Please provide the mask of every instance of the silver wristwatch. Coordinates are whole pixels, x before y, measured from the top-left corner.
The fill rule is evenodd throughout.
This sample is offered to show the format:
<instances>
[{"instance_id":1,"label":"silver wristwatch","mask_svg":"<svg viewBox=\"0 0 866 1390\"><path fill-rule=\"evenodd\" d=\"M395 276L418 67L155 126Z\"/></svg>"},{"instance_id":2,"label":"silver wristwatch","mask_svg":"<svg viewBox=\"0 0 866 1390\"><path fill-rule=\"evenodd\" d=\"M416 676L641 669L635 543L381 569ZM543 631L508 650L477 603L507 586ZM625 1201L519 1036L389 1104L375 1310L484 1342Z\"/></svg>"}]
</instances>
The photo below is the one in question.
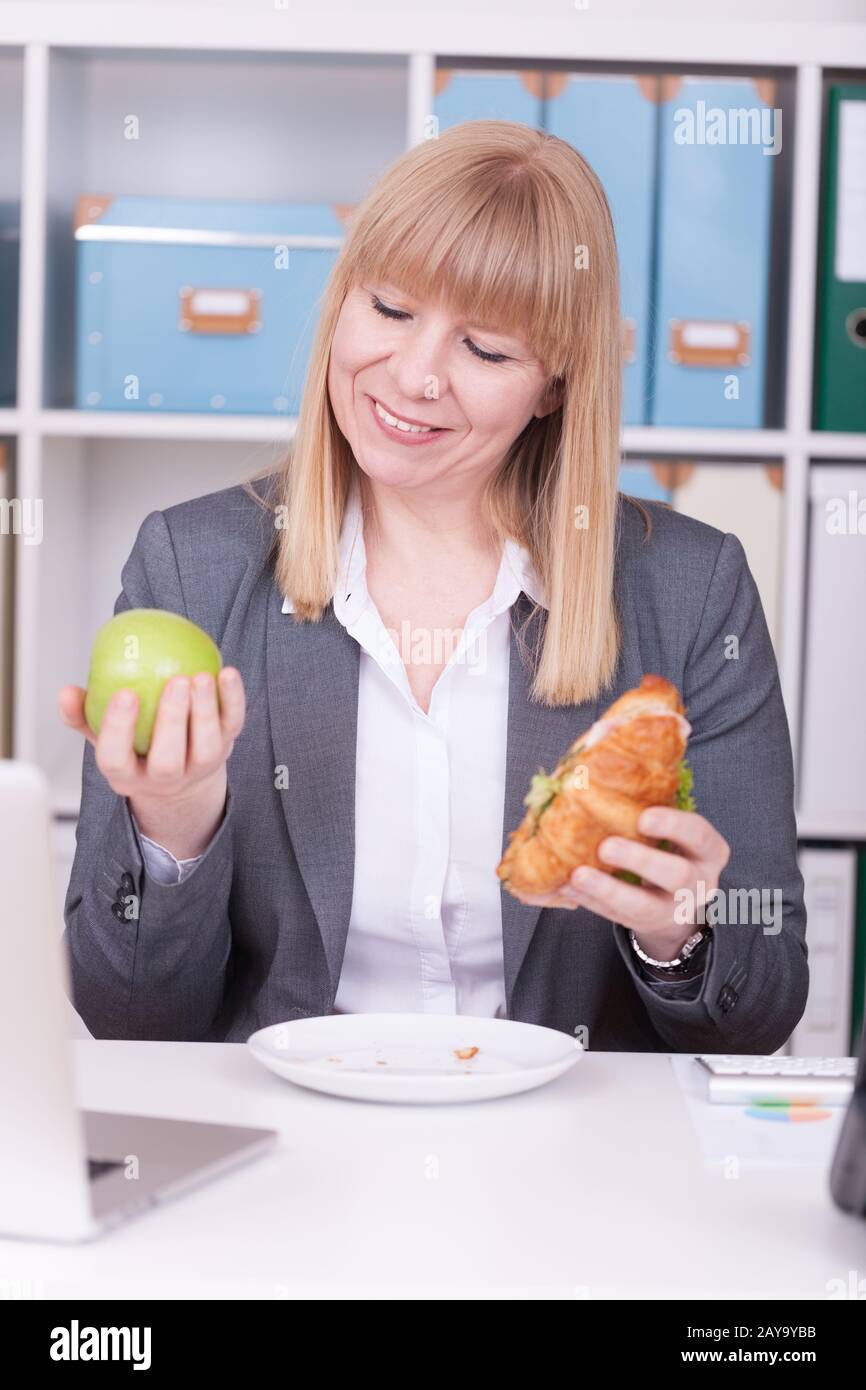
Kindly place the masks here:
<instances>
[{"instance_id":1,"label":"silver wristwatch","mask_svg":"<svg viewBox=\"0 0 866 1390\"><path fill-rule=\"evenodd\" d=\"M683 945L678 955L673 960L667 961L656 960L643 951L638 944L634 931L630 929L629 935L633 949L642 962L653 967L665 970L674 970L684 967L702 941L708 938L709 931L706 927L692 934Z\"/></svg>"}]
</instances>

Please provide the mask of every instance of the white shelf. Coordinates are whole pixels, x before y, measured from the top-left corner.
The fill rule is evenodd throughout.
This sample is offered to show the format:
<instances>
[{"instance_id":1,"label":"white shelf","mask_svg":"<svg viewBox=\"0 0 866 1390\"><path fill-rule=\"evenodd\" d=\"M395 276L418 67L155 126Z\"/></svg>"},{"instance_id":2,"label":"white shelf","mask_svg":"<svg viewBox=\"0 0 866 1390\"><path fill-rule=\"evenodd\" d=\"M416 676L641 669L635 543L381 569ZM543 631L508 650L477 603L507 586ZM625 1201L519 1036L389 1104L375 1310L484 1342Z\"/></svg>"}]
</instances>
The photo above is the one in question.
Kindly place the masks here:
<instances>
[{"instance_id":1,"label":"white shelf","mask_svg":"<svg viewBox=\"0 0 866 1390\"><path fill-rule=\"evenodd\" d=\"M216 440L224 442L258 442L288 444L294 436L297 418L272 415L232 415L185 413L160 413L66 410L46 410L37 415L36 429L46 437L87 438L111 438L133 440Z\"/></svg>"},{"instance_id":2,"label":"white shelf","mask_svg":"<svg viewBox=\"0 0 866 1390\"><path fill-rule=\"evenodd\" d=\"M31 427L44 437L141 439L216 440L227 442L261 442L288 443L293 439L297 423L296 417L269 415L233 415L186 413L111 412L55 409L38 412ZM622 429L623 452L629 456L713 457L750 460L783 460L790 449L805 446L805 452L815 458L866 459L866 434L810 433L803 442L780 430L729 430L647 426ZM0 433L15 433L22 425L21 412L0 410Z\"/></svg>"},{"instance_id":3,"label":"white shelf","mask_svg":"<svg viewBox=\"0 0 866 1390\"><path fill-rule=\"evenodd\" d=\"M0 39L9 44L40 43L82 49L126 48L254 52L343 52L405 55L416 52L469 55L680 64L708 63L760 67L815 63L827 67L866 67L866 32L860 23L752 21L748 8L727 18L713 19L642 14L640 8L607 2L603 14L554 0L474 0L470 9L463 0L439 0L433 12L427 6L409 7L401 0L377 0L374 13L361 4L352 9L342 0L274 0L268 9L239 4L236 8L178 4L177 8L129 3L4 3Z\"/></svg>"},{"instance_id":4,"label":"white shelf","mask_svg":"<svg viewBox=\"0 0 866 1390\"><path fill-rule=\"evenodd\" d=\"M788 436L782 431L774 430L732 429L728 430L657 426L625 427L622 433L624 451L633 457L644 454L687 455L730 458L783 460L789 444Z\"/></svg>"},{"instance_id":5,"label":"white shelf","mask_svg":"<svg viewBox=\"0 0 866 1390\"><path fill-rule=\"evenodd\" d=\"M825 459L866 460L866 434L858 433L838 433L828 432L810 432L807 441L807 451L811 458L818 460Z\"/></svg>"}]
</instances>

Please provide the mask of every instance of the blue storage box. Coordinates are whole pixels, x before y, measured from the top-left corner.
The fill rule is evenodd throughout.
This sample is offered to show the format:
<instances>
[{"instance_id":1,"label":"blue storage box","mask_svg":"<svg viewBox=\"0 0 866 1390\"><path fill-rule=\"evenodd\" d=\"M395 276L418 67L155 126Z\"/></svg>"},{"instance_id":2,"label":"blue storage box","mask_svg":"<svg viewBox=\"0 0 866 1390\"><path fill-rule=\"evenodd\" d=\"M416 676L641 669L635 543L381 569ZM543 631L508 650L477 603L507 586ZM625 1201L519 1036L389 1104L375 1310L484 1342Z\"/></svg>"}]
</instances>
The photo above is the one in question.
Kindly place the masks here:
<instances>
[{"instance_id":1,"label":"blue storage box","mask_svg":"<svg viewBox=\"0 0 866 1390\"><path fill-rule=\"evenodd\" d=\"M323 290L345 235L350 206L128 196L81 196L74 217L77 248L76 403L79 409L297 414Z\"/></svg>"}]
</instances>

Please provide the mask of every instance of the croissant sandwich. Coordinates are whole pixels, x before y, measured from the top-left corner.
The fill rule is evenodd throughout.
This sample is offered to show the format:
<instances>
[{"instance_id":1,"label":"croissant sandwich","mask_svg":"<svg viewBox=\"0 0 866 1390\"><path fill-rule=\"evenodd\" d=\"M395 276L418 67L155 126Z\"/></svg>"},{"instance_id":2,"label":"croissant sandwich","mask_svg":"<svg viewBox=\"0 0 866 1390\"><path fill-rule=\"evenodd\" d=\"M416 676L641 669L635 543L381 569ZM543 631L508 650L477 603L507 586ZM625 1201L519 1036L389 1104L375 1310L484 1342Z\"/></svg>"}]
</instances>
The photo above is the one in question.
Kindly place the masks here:
<instances>
[{"instance_id":1,"label":"croissant sandwich","mask_svg":"<svg viewBox=\"0 0 866 1390\"><path fill-rule=\"evenodd\" d=\"M576 868L586 865L639 882L628 870L617 870L596 858L597 846L611 833L647 844L665 844L638 833L636 822L649 805L670 805L693 811L691 771L684 759L690 729L678 689L662 676L646 674L638 687L625 692L567 751L551 774L536 773L524 802L529 809L520 826L510 834L508 847L496 871L506 888L517 897L551 893L566 883Z\"/></svg>"}]
</instances>

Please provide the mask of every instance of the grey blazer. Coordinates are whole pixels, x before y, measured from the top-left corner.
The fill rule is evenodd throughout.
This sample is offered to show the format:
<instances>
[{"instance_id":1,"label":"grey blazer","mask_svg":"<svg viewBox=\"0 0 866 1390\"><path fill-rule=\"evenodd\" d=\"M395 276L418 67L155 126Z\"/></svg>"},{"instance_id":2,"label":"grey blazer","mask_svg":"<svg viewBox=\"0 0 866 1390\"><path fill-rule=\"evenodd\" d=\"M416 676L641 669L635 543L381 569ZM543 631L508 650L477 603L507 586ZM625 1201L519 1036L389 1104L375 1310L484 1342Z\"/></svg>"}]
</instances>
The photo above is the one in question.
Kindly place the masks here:
<instances>
[{"instance_id":1,"label":"grey blazer","mask_svg":"<svg viewBox=\"0 0 866 1390\"><path fill-rule=\"evenodd\" d=\"M332 1011L351 912L354 864L354 784L359 648L328 608L318 624L298 624L283 607L274 579L271 519L237 486L146 516L125 566L115 611L154 606L184 614L209 632L245 679L248 717L228 763L229 790L224 820L200 861L180 884L162 885L147 874L127 802L108 788L86 743L77 844L65 906L73 1001L95 1037L241 1041L263 1025ZM740 905L716 926L705 970L693 987L657 989L642 974L624 928L587 911L531 908L502 892L502 925L508 1018L584 1034L590 1049L770 1053L784 1042L803 1013L808 988L803 881L797 865L791 744L774 654L758 593L738 538L651 502L652 536L634 506L620 498L615 585L623 638L614 688L581 706L549 708L528 701L529 676L512 635L502 845L523 815L522 799L538 766L552 767L570 742L646 672L662 673L681 689L693 729L689 750L698 808L727 839L733 852L720 880L726 902ZM774 923L743 907L747 894L736 889L781 893L782 908ZM523 594L512 610L513 622L523 621L531 607ZM739 640L739 657L725 656L731 636Z\"/></svg>"}]
</instances>

